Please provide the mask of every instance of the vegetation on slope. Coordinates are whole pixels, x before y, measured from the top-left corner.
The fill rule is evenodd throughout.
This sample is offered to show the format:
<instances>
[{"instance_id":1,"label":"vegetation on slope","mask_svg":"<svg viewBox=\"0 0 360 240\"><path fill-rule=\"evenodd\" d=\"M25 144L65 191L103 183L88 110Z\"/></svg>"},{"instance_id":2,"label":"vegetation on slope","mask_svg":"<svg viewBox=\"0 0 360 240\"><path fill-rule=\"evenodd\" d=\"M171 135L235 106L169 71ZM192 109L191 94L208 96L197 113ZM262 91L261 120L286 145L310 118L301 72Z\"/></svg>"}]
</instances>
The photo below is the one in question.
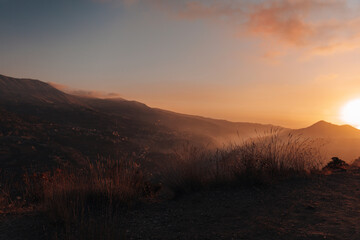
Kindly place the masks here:
<instances>
[{"instance_id":1,"label":"vegetation on slope","mask_svg":"<svg viewBox=\"0 0 360 240\"><path fill-rule=\"evenodd\" d=\"M256 184L267 184L290 177L305 176L321 168L321 157L318 146L312 141L290 135L286 138L280 137L278 130L247 141L240 145L233 145L214 151L204 150L188 146L175 153L172 161L162 164L157 171L149 172L131 157L116 160L100 159L95 162L89 162L80 169L63 168L48 172L28 174L24 176L25 187L21 196L11 196L10 188L2 188L1 204L8 204L18 198L18 207L32 205L46 214L56 228L56 236L62 239L96 239L101 236L101 239L115 239L120 237L124 234L123 229L119 229L114 225L124 211L142 201L147 201L161 197L172 198L178 197L185 193L218 187L251 185Z\"/></svg>"}]
</instances>

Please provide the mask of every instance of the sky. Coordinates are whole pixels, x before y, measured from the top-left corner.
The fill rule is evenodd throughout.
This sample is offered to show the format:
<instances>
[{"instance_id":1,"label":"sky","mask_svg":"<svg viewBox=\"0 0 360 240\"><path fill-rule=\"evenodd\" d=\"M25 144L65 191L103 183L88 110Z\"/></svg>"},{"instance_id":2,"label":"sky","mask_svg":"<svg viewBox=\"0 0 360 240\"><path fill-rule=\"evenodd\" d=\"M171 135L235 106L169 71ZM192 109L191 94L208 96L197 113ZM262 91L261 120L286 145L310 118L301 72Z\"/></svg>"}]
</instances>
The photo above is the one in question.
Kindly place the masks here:
<instances>
[{"instance_id":1,"label":"sky","mask_svg":"<svg viewBox=\"0 0 360 240\"><path fill-rule=\"evenodd\" d=\"M360 97L360 2L356 0L62 0L0 0L0 74L16 77L31 78L49 82L69 92L84 93L102 97L116 96L145 103L150 106L179 112L235 121L267 123L289 127L305 127L322 119L338 124L344 124L340 116L341 108L349 101Z\"/></svg>"}]
</instances>

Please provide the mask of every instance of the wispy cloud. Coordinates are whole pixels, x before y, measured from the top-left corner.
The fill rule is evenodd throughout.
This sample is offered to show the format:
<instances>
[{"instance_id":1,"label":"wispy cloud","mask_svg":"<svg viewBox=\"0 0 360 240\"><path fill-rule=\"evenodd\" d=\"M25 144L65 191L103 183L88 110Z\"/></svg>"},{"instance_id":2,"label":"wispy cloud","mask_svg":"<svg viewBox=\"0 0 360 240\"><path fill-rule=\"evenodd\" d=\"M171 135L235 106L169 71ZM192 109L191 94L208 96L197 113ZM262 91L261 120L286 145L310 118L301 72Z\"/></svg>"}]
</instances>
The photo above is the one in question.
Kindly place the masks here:
<instances>
[{"instance_id":1,"label":"wispy cloud","mask_svg":"<svg viewBox=\"0 0 360 240\"><path fill-rule=\"evenodd\" d=\"M360 31L359 25L356 16L351 19L351 10L347 6L347 2L342 0L271 0L258 2L252 1L228 1L188 1L181 6L177 5L177 9L173 9L173 13L182 18L193 19L210 19L224 22L234 28L234 31L243 36L256 36L264 39L271 38L284 43L295 46L310 46L319 51L333 50L339 46L343 46L348 41L359 37ZM167 3L167 7L174 7L174 4ZM164 4L166 1L160 1Z\"/></svg>"},{"instance_id":2,"label":"wispy cloud","mask_svg":"<svg viewBox=\"0 0 360 240\"><path fill-rule=\"evenodd\" d=\"M241 0L156 0L118 0L128 5L137 4L145 4L167 12L172 17L185 20L202 20L219 21L233 28L235 34L244 37L256 37L266 40L273 40L294 47L304 47L309 48L311 52L318 54L323 54L355 48L360 46L360 14L349 6L349 1L343 0L261 0L257 1ZM99 1L117 1L115 0L96 0Z\"/></svg>"},{"instance_id":3,"label":"wispy cloud","mask_svg":"<svg viewBox=\"0 0 360 240\"><path fill-rule=\"evenodd\" d=\"M330 8L337 7L337 3L330 1L325 2L321 1L272 1L253 6L247 16L246 29L250 34L255 34L261 36L272 36L291 44L298 45L303 45L308 44L312 37L316 35L318 31L314 23L307 20L307 17L314 11Z\"/></svg>"},{"instance_id":4,"label":"wispy cloud","mask_svg":"<svg viewBox=\"0 0 360 240\"><path fill-rule=\"evenodd\" d=\"M49 82L50 85L59 90L69 94L78 96L94 98L120 98L120 95L116 93L110 93L99 91L88 90L84 90L74 89L70 87L65 85L52 82Z\"/></svg>"}]
</instances>

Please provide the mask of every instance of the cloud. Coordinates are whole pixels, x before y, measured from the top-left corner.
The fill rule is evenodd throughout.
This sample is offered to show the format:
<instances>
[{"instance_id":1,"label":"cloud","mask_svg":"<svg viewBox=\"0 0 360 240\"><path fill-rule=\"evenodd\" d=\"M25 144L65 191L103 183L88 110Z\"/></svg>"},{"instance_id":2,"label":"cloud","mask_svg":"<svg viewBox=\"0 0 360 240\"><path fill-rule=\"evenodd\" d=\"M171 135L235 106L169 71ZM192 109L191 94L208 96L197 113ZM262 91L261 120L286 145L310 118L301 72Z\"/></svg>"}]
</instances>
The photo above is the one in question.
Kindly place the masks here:
<instances>
[{"instance_id":1,"label":"cloud","mask_svg":"<svg viewBox=\"0 0 360 240\"><path fill-rule=\"evenodd\" d=\"M246 25L247 31L252 34L263 36L275 36L279 39L295 45L301 45L306 44L307 40L314 34L315 30L312 25L305 21L304 15L307 14L310 9L317 7L316 1L312 3L312 6L309 6L308 1L276 1L269 4L261 4L253 7L253 11L249 13Z\"/></svg>"},{"instance_id":2,"label":"cloud","mask_svg":"<svg viewBox=\"0 0 360 240\"><path fill-rule=\"evenodd\" d=\"M254 3L256 1L225 1L189 1L179 6L177 11L173 10L179 17L189 19L206 19L219 20L231 25L235 31L243 36L246 35L256 36L262 38L273 38L291 45L301 46L310 45L315 42L321 42L328 36L339 30L338 26L347 25L347 21L337 20L331 25L327 23L328 19L332 19L334 13L342 11L346 5L346 1L332 0L271 0ZM325 16L318 17L319 12Z\"/></svg>"},{"instance_id":3,"label":"cloud","mask_svg":"<svg viewBox=\"0 0 360 240\"><path fill-rule=\"evenodd\" d=\"M242 37L254 36L265 40L275 40L279 43L295 47L308 47L312 53L321 54L327 54L359 47L360 43L360 20L347 5L347 1L343 0L270 0L253 3L256 1L225 1L188 1L181 5L177 5L166 3L168 8L172 7L172 13L177 15L180 18L192 20L199 19L209 19L217 21L221 21L233 28L235 33ZM163 5L166 1L161 1Z\"/></svg>"},{"instance_id":4,"label":"cloud","mask_svg":"<svg viewBox=\"0 0 360 240\"><path fill-rule=\"evenodd\" d=\"M360 18L359 9L350 4L350 0L272 0L164 0L96 0L99 1L119 1L127 5L144 4L148 7L154 7L159 10L166 12L170 17L183 20L204 20L212 22L221 22L231 27L236 35L242 37L254 37L259 38L265 41L274 40L279 44L285 44L292 47L309 48L311 53L318 54L326 54L355 48L360 46Z\"/></svg>"},{"instance_id":5,"label":"cloud","mask_svg":"<svg viewBox=\"0 0 360 240\"><path fill-rule=\"evenodd\" d=\"M94 98L120 98L120 95L116 93L110 93L99 91L88 90L84 90L74 89L65 85L52 82L48 82L50 85L59 90L69 94L78 96Z\"/></svg>"}]
</instances>

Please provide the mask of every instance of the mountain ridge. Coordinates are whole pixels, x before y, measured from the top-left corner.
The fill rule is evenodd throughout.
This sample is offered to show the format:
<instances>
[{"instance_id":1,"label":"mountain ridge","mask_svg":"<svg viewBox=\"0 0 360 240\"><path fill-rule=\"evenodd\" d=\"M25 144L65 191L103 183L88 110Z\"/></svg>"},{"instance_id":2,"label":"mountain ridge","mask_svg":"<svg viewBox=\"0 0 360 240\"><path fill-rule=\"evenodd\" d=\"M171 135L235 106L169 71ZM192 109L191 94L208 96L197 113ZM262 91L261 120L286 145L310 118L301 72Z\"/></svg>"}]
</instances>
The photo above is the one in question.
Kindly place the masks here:
<instances>
[{"instance_id":1,"label":"mountain ridge","mask_svg":"<svg viewBox=\"0 0 360 240\"><path fill-rule=\"evenodd\" d=\"M347 138L360 138L360 130L352 126L348 125L338 125L322 120L313 124L306 128L303 128L295 130L296 133L302 133L300 134L310 135L314 137L321 137L319 136L330 138L338 137Z\"/></svg>"},{"instance_id":2,"label":"mountain ridge","mask_svg":"<svg viewBox=\"0 0 360 240\"><path fill-rule=\"evenodd\" d=\"M332 138L336 140L330 149L340 151L339 156L349 159L360 156L360 152L352 150L360 146L360 130L347 125L336 125L322 120L306 128L292 129L266 124L243 122L233 122L225 120L186 114L150 107L140 102L113 98L107 99L78 96L65 93L42 81L31 79L18 79L0 75L0 111L3 117L0 122L0 136L4 136L2 146L0 141L0 150L7 153L7 161L11 160L20 151L31 146L21 147L10 139L17 139L20 143L24 137L34 139L32 143L27 141L23 144L31 144L39 149L45 146L49 156L43 156L44 160L52 156L63 159L70 158L75 160L97 157L97 155L107 155L114 156L119 152L140 152L144 149L150 149L151 154L168 154L175 148L179 146L189 144L200 147L220 147L229 142L241 142L249 138L269 133L274 129L311 138ZM18 150L9 150L7 144L13 148ZM331 154L337 154L334 150ZM19 156L24 162L23 157Z\"/></svg>"},{"instance_id":3,"label":"mountain ridge","mask_svg":"<svg viewBox=\"0 0 360 240\"><path fill-rule=\"evenodd\" d=\"M102 108L107 104L110 112L114 108L116 104L121 104L126 105L129 107L136 107L142 110L152 110L155 112L163 114L171 114L176 116L208 121L234 125L238 124L249 125L254 125L285 129L296 131L322 130L332 128L340 129L340 128L360 133L360 130L350 125L339 125L328 122L324 120L321 120L307 127L296 129L291 129L271 124L265 124L250 122L236 122L223 119L217 119L196 115L174 112L174 111L157 108L153 108L143 103L137 101L122 99L124 98L101 98L80 96L66 93L58 89L54 86L48 83L36 79L26 78L16 78L7 76L0 74L0 98L3 99L9 100L10 97L26 97L22 99L16 99L15 101L27 100L31 98L48 103L56 103L79 104L91 108ZM108 106L112 104L114 106Z\"/></svg>"}]
</instances>

